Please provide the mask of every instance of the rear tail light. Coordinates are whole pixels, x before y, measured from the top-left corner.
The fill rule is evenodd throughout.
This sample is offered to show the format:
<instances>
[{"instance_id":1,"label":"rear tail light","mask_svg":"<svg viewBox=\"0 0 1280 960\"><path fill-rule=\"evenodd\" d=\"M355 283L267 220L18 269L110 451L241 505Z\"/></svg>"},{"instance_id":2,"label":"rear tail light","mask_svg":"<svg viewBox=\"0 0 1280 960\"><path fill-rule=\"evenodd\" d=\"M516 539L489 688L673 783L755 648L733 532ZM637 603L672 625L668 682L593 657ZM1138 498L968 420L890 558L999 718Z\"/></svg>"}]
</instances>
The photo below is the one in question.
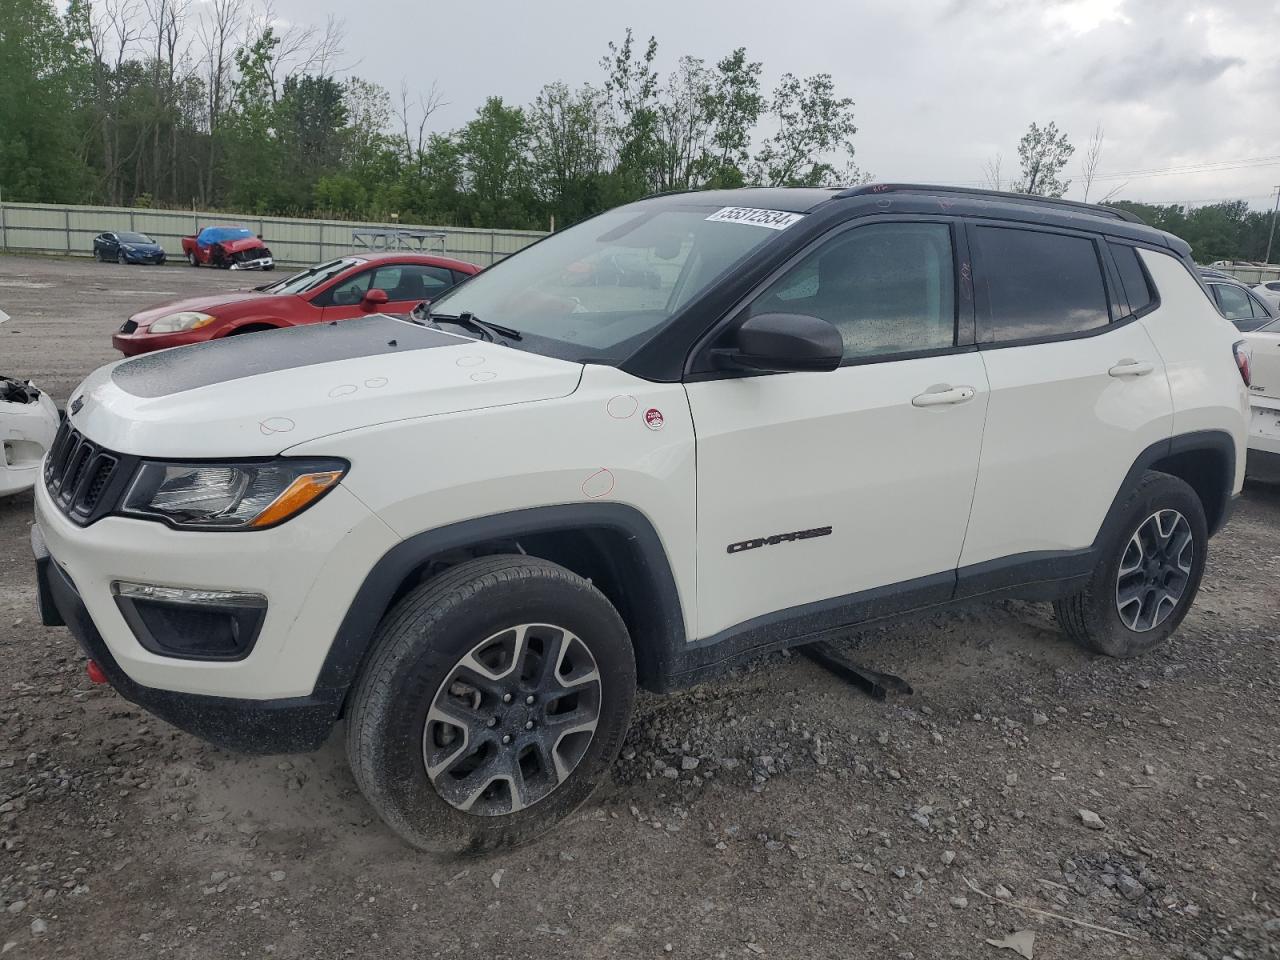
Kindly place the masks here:
<instances>
[{"instance_id":1,"label":"rear tail light","mask_svg":"<svg viewBox=\"0 0 1280 960\"><path fill-rule=\"evenodd\" d=\"M1246 341L1241 340L1236 342L1233 346L1233 350L1237 367L1244 383L1246 387L1251 387L1251 360Z\"/></svg>"}]
</instances>

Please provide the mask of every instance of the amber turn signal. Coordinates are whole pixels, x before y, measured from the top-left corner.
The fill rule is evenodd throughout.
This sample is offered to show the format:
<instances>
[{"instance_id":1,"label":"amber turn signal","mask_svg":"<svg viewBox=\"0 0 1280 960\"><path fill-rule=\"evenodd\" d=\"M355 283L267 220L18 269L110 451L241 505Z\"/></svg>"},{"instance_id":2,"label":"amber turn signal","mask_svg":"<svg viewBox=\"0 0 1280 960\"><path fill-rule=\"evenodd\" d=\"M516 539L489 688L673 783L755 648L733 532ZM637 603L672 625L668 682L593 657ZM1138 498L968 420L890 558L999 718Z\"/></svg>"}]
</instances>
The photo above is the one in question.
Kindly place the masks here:
<instances>
[{"instance_id":1,"label":"amber turn signal","mask_svg":"<svg viewBox=\"0 0 1280 960\"><path fill-rule=\"evenodd\" d=\"M268 527L284 521L309 505L341 479L344 471L336 470L304 474L298 477L247 526L254 528Z\"/></svg>"}]
</instances>

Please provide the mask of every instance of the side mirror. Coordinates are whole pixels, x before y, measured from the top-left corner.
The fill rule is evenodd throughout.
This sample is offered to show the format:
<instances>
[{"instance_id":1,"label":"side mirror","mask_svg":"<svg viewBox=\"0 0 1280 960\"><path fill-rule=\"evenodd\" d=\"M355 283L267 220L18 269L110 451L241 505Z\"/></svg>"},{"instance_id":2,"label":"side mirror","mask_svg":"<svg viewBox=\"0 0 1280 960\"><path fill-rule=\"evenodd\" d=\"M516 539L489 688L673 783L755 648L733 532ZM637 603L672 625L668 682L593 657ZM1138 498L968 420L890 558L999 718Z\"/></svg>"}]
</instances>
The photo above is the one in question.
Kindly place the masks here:
<instances>
[{"instance_id":1,"label":"side mirror","mask_svg":"<svg viewBox=\"0 0 1280 960\"><path fill-rule=\"evenodd\" d=\"M843 357L843 339L838 329L829 322L814 316L799 314L769 313L748 318L733 333L727 346L713 351L717 364L723 367L775 372L810 371L829 371L838 368Z\"/></svg>"},{"instance_id":2,"label":"side mirror","mask_svg":"<svg viewBox=\"0 0 1280 960\"><path fill-rule=\"evenodd\" d=\"M385 305L389 302L389 297L385 290L378 288L371 288L365 292L362 299L362 303L366 308L371 310L379 308Z\"/></svg>"}]
</instances>

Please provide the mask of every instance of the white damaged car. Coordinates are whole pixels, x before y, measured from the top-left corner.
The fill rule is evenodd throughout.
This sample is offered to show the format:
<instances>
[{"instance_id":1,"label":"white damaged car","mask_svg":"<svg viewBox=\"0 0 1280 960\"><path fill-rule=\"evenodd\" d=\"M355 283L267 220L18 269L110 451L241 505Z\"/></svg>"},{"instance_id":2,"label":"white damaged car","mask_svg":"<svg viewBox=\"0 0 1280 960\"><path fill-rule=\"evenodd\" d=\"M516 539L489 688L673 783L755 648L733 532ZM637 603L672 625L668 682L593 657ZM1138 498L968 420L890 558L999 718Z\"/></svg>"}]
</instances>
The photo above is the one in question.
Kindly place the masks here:
<instances>
[{"instance_id":1,"label":"white damaged car","mask_svg":"<svg viewBox=\"0 0 1280 960\"><path fill-rule=\"evenodd\" d=\"M0 376L0 442L3 446L3 457L0 461L0 497L32 488L39 474L40 463L57 433L60 418L52 398L29 382Z\"/></svg>"}]
</instances>

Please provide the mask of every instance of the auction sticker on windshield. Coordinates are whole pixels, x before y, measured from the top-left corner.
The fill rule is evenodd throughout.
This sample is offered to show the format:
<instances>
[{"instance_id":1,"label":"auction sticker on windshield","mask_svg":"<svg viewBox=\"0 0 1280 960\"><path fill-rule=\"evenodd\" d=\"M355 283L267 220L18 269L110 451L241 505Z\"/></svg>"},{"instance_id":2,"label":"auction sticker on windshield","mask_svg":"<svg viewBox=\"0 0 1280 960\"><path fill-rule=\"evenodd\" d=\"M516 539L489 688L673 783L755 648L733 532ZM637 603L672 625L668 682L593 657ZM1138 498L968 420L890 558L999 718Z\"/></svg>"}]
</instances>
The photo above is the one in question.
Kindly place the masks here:
<instances>
[{"instance_id":1,"label":"auction sticker on windshield","mask_svg":"<svg viewBox=\"0 0 1280 960\"><path fill-rule=\"evenodd\" d=\"M706 218L707 221L740 223L761 226L776 230L783 230L802 219L804 215L798 213L755 208L733 207L723 207Z\"/></svg>"}]
</instances>

